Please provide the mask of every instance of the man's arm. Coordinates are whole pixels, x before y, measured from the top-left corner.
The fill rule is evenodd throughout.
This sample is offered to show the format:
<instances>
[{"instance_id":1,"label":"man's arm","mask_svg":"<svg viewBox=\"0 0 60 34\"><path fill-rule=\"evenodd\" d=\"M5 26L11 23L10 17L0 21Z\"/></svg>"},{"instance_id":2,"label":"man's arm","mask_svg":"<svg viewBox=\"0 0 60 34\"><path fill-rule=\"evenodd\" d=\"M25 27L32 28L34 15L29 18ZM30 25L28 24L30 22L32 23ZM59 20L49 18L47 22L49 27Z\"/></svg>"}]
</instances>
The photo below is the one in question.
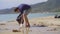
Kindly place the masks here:
<instances>
[{"instance_id":1,"label":"man's arm","mask_svg":"<svg viewBox=\"0 0 60 34\"><path fill-rule=\"evenodd\" d=\"M27 26L25 27L30 27L29 21L28 20L27 15L23 14L23 17L24 21L26 24L25 25Z\"/></svg>"}]
</instances>

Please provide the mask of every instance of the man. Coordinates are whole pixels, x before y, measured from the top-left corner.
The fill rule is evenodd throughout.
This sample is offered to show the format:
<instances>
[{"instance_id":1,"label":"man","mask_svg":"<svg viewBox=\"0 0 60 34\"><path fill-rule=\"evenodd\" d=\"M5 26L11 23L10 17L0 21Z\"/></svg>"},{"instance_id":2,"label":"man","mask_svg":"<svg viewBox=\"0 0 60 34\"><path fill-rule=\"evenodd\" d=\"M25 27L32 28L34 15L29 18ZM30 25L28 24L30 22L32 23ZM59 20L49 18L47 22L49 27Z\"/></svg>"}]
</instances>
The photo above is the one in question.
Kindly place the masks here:
<instances>
[{"instance_id":1,"label":"man","mask_svg":"<svg viewBox=\"0 0 60 34\"><path fill-rule=\"evenodd\" d=\"M29 13L31 9L31 6L26 4L22 4L18 6L15 10L15 12L20 12L19 16L17 17L17 21L21 27L23 23L27 24L24 26L29 27L30 27L30 26L27 16Z\"/></svg>"}]
</instances>

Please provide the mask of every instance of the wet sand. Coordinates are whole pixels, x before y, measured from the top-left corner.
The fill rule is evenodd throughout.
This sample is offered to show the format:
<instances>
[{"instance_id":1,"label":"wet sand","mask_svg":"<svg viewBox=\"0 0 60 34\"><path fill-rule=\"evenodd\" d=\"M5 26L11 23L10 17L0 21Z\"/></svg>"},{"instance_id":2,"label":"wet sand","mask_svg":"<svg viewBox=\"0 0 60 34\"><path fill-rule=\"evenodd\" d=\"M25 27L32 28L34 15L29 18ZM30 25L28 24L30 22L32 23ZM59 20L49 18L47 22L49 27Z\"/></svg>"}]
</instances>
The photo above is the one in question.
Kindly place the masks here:
<instances>
[{"instance_id":1,"label":"wet sand","mask_svg":"<svg viewBox=\"0 0 60 34\"><path fill-rule=\"evenodd\" d=\"M37 18L29 19L29 21L31 25L31 28L30 26L29 31L25 29L24 32L24 33L22 32L24 31L18 32L14 32L11 30L18 29L19 28L18 23L14 20L8 21L0 22L0 34L54 34L60 34L60 19L55 19L54 16L47 16L49 17L45 17L39 18L41 17ZM40 25L42 25L46 26L44 27Z\"/></svg>"}]
</instances>

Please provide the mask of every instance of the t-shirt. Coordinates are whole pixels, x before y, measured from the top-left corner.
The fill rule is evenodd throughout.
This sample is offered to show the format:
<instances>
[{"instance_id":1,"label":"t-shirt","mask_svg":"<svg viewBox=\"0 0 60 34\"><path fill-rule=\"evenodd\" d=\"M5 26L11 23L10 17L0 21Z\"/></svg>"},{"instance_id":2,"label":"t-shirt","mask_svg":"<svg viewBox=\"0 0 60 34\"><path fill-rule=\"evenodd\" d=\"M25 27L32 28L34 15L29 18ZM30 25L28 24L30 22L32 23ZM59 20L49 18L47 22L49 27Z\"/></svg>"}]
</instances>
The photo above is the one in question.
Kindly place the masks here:
<instances>
[{"instance_id":1,"label":"t-shirt","mask_svg":"<svg viewBox=\"0 0 60 34\"><path fill-rule=\"evenodd\" d=\"M21 13L25 12L23 11L28 9L31 8L30 5L24 4L22 4L18 6L19 9Z\"/></svg>"}]
</instances>

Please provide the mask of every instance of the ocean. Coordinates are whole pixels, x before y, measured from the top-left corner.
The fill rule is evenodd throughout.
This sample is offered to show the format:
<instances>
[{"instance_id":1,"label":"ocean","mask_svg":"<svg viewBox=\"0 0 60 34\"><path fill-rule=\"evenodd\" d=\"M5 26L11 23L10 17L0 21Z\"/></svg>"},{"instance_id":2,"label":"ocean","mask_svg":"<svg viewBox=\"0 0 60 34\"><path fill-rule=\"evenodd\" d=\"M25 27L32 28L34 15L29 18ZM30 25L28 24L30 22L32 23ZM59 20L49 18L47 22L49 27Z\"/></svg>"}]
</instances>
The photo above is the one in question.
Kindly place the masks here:
<instances>
[{"instance_id":1,"label":"ocean","mask_svg":"<svg viewBox=\"0 0 60 34\"><path fill-rule=\"evenodd\" d=\"M0 14L0 21L7 21L16 19L19 14ZM30 13L28 16L29 19L40 17L52 16L56 15L54 14L56 13Z\"/></svg>"}]
</instances>

